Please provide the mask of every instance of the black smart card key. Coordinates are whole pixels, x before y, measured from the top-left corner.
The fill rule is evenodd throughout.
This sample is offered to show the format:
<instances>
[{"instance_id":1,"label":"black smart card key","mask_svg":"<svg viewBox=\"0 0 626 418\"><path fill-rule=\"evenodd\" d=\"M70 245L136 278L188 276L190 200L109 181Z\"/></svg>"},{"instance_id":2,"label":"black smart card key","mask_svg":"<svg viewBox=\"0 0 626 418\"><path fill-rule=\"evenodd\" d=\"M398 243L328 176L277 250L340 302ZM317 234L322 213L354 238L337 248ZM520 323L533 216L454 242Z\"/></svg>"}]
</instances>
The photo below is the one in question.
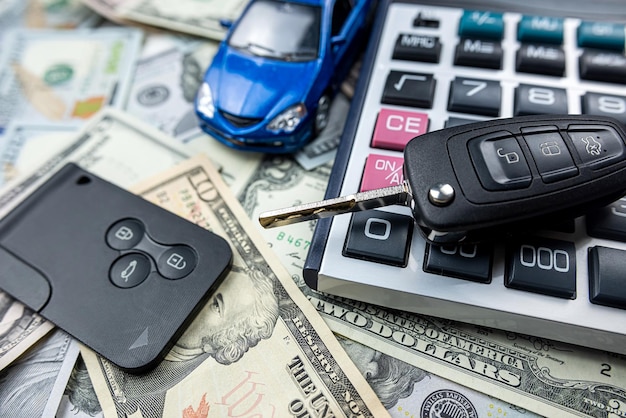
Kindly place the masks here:
<instances>
[{"instance_id":1,"label":"black smart card key","mask_svg":"<svg viewBox=\"0 0 626 418\"><path fill-rule=\"evenodd\" d=\"M126 371L143 372L157 365L227 273L232 262L232 250L224 239L96 176L71 163L64 167L0 221L0 288L8 293Z\"/></svg>"},{"instance_id":2,"label":"black smart card key","mask_svg":"<svg viewBox=\"0 0 626 418\"><path fill-rule=\"evenodd\" d=\"M434 131L412 139L404 150L404 182L399 185L376 190L365 191L348 196L262 213L259 221L266 228L394 204L410 205L416 223L430 242L447 243L482 240L520 225L539 227L541 220L582 215L587 209L612 202L626 193L626 133L623 126L613 118L584 115L555 116L545 115L486 121Z\"/></svg>"}]
</instances>

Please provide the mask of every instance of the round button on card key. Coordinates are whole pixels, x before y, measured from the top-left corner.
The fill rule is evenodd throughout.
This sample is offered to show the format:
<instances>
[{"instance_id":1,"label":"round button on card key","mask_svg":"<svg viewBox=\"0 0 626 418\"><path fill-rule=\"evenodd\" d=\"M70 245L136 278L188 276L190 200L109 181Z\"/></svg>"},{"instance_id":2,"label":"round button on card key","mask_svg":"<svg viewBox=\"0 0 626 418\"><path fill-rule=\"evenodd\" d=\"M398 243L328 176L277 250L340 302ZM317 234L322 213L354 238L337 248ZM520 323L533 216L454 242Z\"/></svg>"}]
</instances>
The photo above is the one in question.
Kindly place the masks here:
<instances>
[{"instance_id":1,"label":"round button on card key","mask_svg":"<svg viewBox=\"0 0 626 418\"><path fill-rule=\"evenodd\" d=\"M150 262L147 256L139 253L130 253L124 255L116 260L111 267L109 274L111 282L115 285L122 288L129 288L137 286L147 278L151 270Z\"/></svg>"},{"instance_id":2,"label":"round button on card key","mask_svg":"<svg viewBox=\"0 0 626 418\"><path fill-rule=\"evenodd\" d=\"M116 250L127 250L136 246L141 240L144 234L145 229L142 223L135 219L125 219L120 221L119 221L112 225L107 232L106 239L107 244L112 248Z\"/></svg>"},{"instance_id":3,"label":"round button on card key","mask_svg":"<svg viewBox=\"0 0 626 418\"><path fill-rule=\"evenodd\" d=\"M157 268L160 274L165 278L174 280L183 278L193 271L197 263L197 257L195 252L190 247L182 245L178 245L170 248L161 254L157 262Z\"/></svg>"}]
</instances>

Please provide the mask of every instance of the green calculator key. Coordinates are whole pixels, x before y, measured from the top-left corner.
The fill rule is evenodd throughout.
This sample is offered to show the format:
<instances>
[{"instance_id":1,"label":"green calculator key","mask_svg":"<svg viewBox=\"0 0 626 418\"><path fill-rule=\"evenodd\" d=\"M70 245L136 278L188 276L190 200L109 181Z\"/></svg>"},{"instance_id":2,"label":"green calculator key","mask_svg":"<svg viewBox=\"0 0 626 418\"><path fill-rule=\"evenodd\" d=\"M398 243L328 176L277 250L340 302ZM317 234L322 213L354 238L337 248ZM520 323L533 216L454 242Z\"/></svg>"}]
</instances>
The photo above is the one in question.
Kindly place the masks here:
<instances>
[{"instance_id":1,"label":"green calculator key","mask_svg":"<svg viewBox=\"0 0 626 418\"><path fill-rule=\"evenodd\" d=\"M580 24L577 31L578 47L586 47L604 49L608 49L623 52L625 48L626 36L625 32L626 28L625 24L604 22L595 22L585 21Z\"/></svg>"},{"instance_id":2,"label":"green calculator key","mask_svg":"<svg viewBox=\"0 0 626 418\"><path fill-rule=\"evenodd\" d=\"M500 40L503 38L504 30L504 25L503 14L499 13L484 11L477 11L465 10L459 24L459 36L466 38L475 38Z\"/></svg>"},{"instance_id":3,"label":"green calculator key","mask_svg":"<svg viewBox=\"0 0 626 418\"><path fill-rule=\"evenodd\" d=\"M522 17L518 26L518 33L517 37L520 42L538 42L561 45L563 41L563 25L564 19L551 17L537 16L525 16Z\"/></svg>"}]
</instances>

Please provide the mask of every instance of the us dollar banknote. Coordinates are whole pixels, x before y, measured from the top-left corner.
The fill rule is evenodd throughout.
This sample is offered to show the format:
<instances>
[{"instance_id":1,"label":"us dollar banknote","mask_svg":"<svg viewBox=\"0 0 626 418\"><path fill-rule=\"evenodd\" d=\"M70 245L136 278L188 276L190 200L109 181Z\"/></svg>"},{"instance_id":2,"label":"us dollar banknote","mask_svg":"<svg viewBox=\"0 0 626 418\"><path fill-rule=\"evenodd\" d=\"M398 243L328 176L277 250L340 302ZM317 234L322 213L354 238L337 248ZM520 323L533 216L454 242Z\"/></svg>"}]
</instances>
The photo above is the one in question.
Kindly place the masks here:
<instances>
[{"instance_id":1,"label":"us dollar banknote","mask_svg":"<svg viewBox=\"0 0 626 418\"><path fill-rule=\"evenodd\" d=\"M116 9L120 16L125 19L162 28L217 40L223 39L227 31L221 24L220 20L228 20L232 21L238 18L249 0L207 0L200 2L193 0L179 0L175 2L168 0L127 0L117 2Z\"/></svg>"},{"instance_id":2,"label":"us dollar banknote","mask_svg":"<svg viewBox=\"0 0 626 418\"><path fill-rule=\"evenodd\" d=\"M54 328L54 325L37 314L32 310L26 307L4 292L0 291L0 371L4 369Z\"/></svg>"},{"instance_id":3,"label":"us dollar banknote","mask_svg":"<svg viewBox=\"0 0 626 418\"><path fill-rule=\"evenodd\" d=\"M334 331L383 353L426 371L545 416L582 416L607 417L611 414L626 415L626 358L621 355L561 343L554 341L389 309L313 291L304 284L302 273L314 226L312 221L278 228L265 230L256 222L261 234L278 255L302 291ZM325 177L329 172L329 167L321 167L307 174L290 158L267 158L238 197L249 215L254 220L263 211L300 204L303 200L311 202L323 198Z\"/></svg>"},{"instance_id":4,"label":"us dollar banknote","mask_svg":"<svg viewBox=\"0 0 626 418\"><path fill-rule=\"evenodd\" d=\"M389 415L325 323L302 294L253 226L234 196L206 157L200 156L181 164L146 184L139 185L133 189L143 197L225 238L233 248L234 259L231 271L161 363L150 373L131 376L85 347L81 350L105 417L122 417L140 413L143 417L178 416L204 411L203 416L299 416L378 417Z\"/></svg>"},{"instance_id":5,"label":"us dollar banknote","mask_svg":"<svg viewBox=\"0 0 626 418\"><path fill-rule=\"evenodd\" d=\"M156 127L167 134L183 141L187 140L200 133L200 129L194 106L195 97L202 80L204 73L217 49L217 43L209 42L195 44L193 48L172 47L166 50L143 58L138 62L125 111Z\"/></svg>"},{"instance_id":6,"label":"us dollar banknote","mask_svg":"<svg viewBox=\"0 0 626 418\"><path fill-rule=\"evenodd\" d=\"M25 121L17 121L9 124L5 132L0 138L0 187L20 174L44 163L50 156L54 155L71 144L75 139L75 134L78 129L78 126L59 124L32 124Z\"/></svg>"},{"instance_id":7,"label":"us dollar banknote","mask_svg":"<svg viewBox=\"0 0 626 418\"><path fill-rule=\"evenodd\" d=\"M536 418L540 416L524 409L445 379L349 339L339 336L339 340L393 418L419 417L466 417L489 418L505 417L512 418Z\"/></svg>"},{"instance_id":8,"label":"us dollar banknote","mask_svg":"<svg viewBox=\"0 0 626 418\"><path fill-rule=\"evenodd\" d=\"M65 385L78 355L78 346L70 336L59 329L52 332L35 347L27 352L8 367L0 371L0 411L3 417L49 417L55 414L64 391L58 390Z\"/></svg>"},{"instance_id":9,"label":"us dollar banknote","mask_svg":"<svg viewBox=\"0 0 626 418\"><path fill-rule=\"evenodd\" d=\"M122 107L126 101L135 63L139 54L143 35L140 30L125 28L101 28L97 30L86 29L70 31L20 29L9 30L3 37L3 47L0 65L0 134L11 120L27 119L30 123L72 123L81 124L106 106Z\"/></svg>"}]
</instances>

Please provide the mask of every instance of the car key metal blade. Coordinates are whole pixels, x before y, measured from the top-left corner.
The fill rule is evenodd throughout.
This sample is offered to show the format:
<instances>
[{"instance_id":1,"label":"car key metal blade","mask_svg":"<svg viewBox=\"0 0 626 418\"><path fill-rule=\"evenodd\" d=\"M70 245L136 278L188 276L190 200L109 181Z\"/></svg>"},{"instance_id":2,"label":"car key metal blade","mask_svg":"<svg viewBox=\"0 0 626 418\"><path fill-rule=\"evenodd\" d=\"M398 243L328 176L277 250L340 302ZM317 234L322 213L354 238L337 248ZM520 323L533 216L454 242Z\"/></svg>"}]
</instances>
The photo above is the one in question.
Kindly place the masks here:
<instances>
[{"instance_id":1,"label":"car key metal blade","mask_svg":"<svg viewBox=\"0 0 626 418\"><path fill-rule=\"evenodd\" d=\"M268 228L287 225L299 222L329 217L339 214L360 211L398 204L403 205L407 205L412 200L409 186L407 182L403 182L402 184L379 189L361 192L341 197L329 199L317 202L303 204L287 208L269 211L260 214L259 221L263 227Z\"/></svg>"}]
</instances>

